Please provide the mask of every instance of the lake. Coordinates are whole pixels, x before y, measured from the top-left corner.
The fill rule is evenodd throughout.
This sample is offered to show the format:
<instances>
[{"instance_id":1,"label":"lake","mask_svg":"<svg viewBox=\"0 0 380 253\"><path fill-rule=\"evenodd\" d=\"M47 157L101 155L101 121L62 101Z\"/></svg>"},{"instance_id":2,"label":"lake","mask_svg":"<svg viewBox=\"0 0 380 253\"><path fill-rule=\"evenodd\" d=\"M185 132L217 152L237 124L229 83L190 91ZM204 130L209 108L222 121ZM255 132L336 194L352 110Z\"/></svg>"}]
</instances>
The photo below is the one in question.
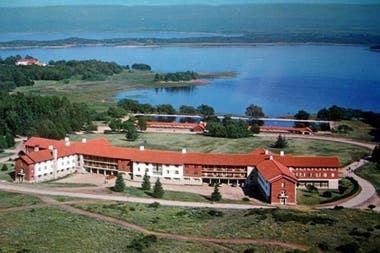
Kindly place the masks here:
<instances>
[{"instance_id":1,"label":"lake","mask_svg":"<svg viewBox=\"0 0 380 253\"><path fill-rule=\"evenodd\" d=\"M189 88L144 90L128 92L119 92L114 99L129 98L135 99L143 103L158 104L169 103L177 108L182 104L197 106L201 104L207 104L213 106L217 112L243 114L248 104L256 104L261 106L267 115L274 116L293 114L301 109L311 112L316 112L322 108L334 105L380 112L380 53L369 51L367 47L357 46L303 45L276 45L274 46L230 47L149 47L145 48L119 47L94 47L60 48L56 49L46 48L14 50L0 50L0 56L4 58L10 55L31 55L43 61L66 59L96 59L116 62L124 65L136 63L145 63L151 65L154 71L163 72L185 71L212 72L235 71L238 75L233 78L212 80L210 85L194 86Z\"/></svg>"}]
</instances>

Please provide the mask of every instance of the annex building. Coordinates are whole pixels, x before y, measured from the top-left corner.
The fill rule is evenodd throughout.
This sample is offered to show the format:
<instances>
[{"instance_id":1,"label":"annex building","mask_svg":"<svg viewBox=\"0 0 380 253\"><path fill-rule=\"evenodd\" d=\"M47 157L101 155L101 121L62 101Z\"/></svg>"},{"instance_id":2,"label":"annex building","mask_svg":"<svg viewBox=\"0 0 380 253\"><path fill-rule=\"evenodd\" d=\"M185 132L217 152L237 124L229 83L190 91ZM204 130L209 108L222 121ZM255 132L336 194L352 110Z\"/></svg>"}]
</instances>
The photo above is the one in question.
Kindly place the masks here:
<instances>
[{"instance_id":1,"label":"annex building","mask_svg":"<svg viewBox=\"0 0 380 253\"><path fill-rule=\"evenodd\" d=\"M15 176L17 181L38 182L54 179L76 172L83 172L110 175L123 174L126 179L141 181L145 173L153 179L158 178L164 183L178 184L199 185L203 183L222 183L236 185L254 184L269 203L296 204L296 188L311 184L318 188L331 189L337 189L341 165L337 157L296 156L285 154L281 150L280 154L275 154L268 150L261 148L246 154L233 154L199 153L189 152L185 149L178 151L149 150L143 147L137 148L125 148L112 146L106 139L102 138L90 140L83 139L79 142L74 142L66 138L62 140L55 140L36 137L32 137L25 142L25 151L15 160Z\"/></svg>"}]
</instances>

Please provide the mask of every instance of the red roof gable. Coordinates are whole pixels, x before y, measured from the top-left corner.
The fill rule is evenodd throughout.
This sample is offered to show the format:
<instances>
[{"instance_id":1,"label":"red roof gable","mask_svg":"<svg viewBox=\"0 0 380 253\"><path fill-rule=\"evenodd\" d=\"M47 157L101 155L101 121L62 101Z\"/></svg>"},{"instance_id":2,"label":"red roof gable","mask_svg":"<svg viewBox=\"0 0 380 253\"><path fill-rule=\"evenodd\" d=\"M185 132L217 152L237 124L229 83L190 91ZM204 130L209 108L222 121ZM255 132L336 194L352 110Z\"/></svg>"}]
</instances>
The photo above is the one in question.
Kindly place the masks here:
<instances>
[{"instance_id":1,"label":"red roof gable","mask_svg":"<svg viewBox=\"0 0 380 253\"><path fill-rule=\"evenodd\" d=\"M57 140L44 138L38 137L32 137L28 139L25 144L26 147L33 147L38 146L43 149L48 149L49 146L52 145L55 147L57 147L64 146L65 144L64 140Z\"/></svg>"},{"instance_id":2,"label":"red roof gable","mask_svg":"<svg viewBox=\"0 0 380 253\"><path fill-rule=\"evenodd\" d=\"M256 167L265 180L269 182L273 182L282 177L286 177L290 180L295 182L298 180L297 179L293 173L289 171L289 169L278 161L268 159L263 161L256 165Z\"/></svg>"}]
</instances>

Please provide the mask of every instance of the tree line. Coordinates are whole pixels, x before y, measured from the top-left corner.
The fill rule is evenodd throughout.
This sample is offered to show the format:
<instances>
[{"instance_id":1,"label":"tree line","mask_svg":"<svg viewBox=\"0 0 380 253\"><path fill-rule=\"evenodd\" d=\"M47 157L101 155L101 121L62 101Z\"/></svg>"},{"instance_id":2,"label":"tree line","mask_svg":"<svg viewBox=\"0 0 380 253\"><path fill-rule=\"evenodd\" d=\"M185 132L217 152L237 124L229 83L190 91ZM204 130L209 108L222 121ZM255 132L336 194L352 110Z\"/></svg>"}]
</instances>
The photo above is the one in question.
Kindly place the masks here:
<instances>
[{"instance_id":1,"label":"tree line","mask_svg":"<svg viewBox=\"0 0 380 253\"><path fill-rule=\"evenodd\" d=\"M187 72L178 72L161 74L157 73L155 74L154 81L166 81L164 82L173 81L173 82L180 81L189 81L198 79L198 74L195 72L189 71L185 71Z\"/></svg>"},{"instance_id":2,"label":"tree line","mask_svg":"<svg viewBox=\"0 0 380 253\"><path fill-rule=\"evenodd\" d=\"M56 96L43 96L25 95L21 93L11 94L4 92L0 92L0 148L6 148L14 145L14 138L16 135L29 136L37 136L56 139L61 139L68 133L75 131L86 130L93 130L95 127L92 122L91 117L91 112L86 104L80 103L72 103L65 97L60 98Z\"/></svg>"},{"instance_id":3,"label":"tree line","mask_svg":"<svg viewBox=\"0 0 380 253\"><path fill-rule=\"evenodd\" d=\"M62 60L58 61L50 61L48 65L46 66L31 65L25 66L16 65L17 60L21 59L20 55L7 57L6 59L0 58L0 90L4 90L9 91L20 86L29 86L33 85L35 80L61 80L73 78L78 78L84 80L104 80L106 76L120 73L125 67L119 65L113 62L105 62L97 60L84 60L80 61L74 60L66 61ZM33 57L27 56L25 58L31 58Z\"/></svg>"}]
</instances>

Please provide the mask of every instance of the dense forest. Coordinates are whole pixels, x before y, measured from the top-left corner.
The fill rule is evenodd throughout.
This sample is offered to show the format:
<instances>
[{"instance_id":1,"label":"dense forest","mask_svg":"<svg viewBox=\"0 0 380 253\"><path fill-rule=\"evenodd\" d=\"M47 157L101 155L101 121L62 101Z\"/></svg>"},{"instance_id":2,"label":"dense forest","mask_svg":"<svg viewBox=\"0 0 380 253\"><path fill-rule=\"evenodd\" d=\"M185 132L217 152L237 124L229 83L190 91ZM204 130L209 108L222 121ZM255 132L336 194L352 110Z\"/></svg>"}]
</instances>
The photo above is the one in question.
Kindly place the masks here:
<instances>
[{"instance_id":1,"label":"dense forest","mask_svg":"<svg viewBox=\"0 0 380 253\"><path fill-rule=\"evenodd\" d=\"M161 74L157 73L155 74L154 81L164 81L166 82L171 81L175 82L180 81L187 81L196 80L199 76L196 72L188 71L184 72L178 72Z\"/></svg>"},{"instance_id":2,"label":"dense forest","mask_svg":"<svg viewBox=\"0 0 380 253\"><path fill-rule=\"evenodd\" d=\"M35 96L28 96L21 93L9 94L6 92L0 92L0 150L14 145L13 139L16 135L29 136L39 136L48 138L61 139L68 133L81 130L93 130L94 126L91 120L91 113L86 104L71 103L66 97L61 98L54 96L49 97Z\"/></svg>"},{"instance_id":3,"label":"dense forest","mask_svg":"<svg viewBox=\"0 0 380 253\"><path fill-rule=\"evenodd\" d=\"M22 58L20 56L11 56L3 60L0 57L0 90L5 90L9 91L17 87L33 85L35 80L62 80L72 78L78 78L84 80L103 80L107 76L119 73L125 68L113 62L106 62L95 60L88 60L78 61L74 60L66 61L50 61L47 66L30 65L28 66L17 66L16 61ZM31 58L33 57L27 56L25 58Z\"/></svg>"}]
</instances>

